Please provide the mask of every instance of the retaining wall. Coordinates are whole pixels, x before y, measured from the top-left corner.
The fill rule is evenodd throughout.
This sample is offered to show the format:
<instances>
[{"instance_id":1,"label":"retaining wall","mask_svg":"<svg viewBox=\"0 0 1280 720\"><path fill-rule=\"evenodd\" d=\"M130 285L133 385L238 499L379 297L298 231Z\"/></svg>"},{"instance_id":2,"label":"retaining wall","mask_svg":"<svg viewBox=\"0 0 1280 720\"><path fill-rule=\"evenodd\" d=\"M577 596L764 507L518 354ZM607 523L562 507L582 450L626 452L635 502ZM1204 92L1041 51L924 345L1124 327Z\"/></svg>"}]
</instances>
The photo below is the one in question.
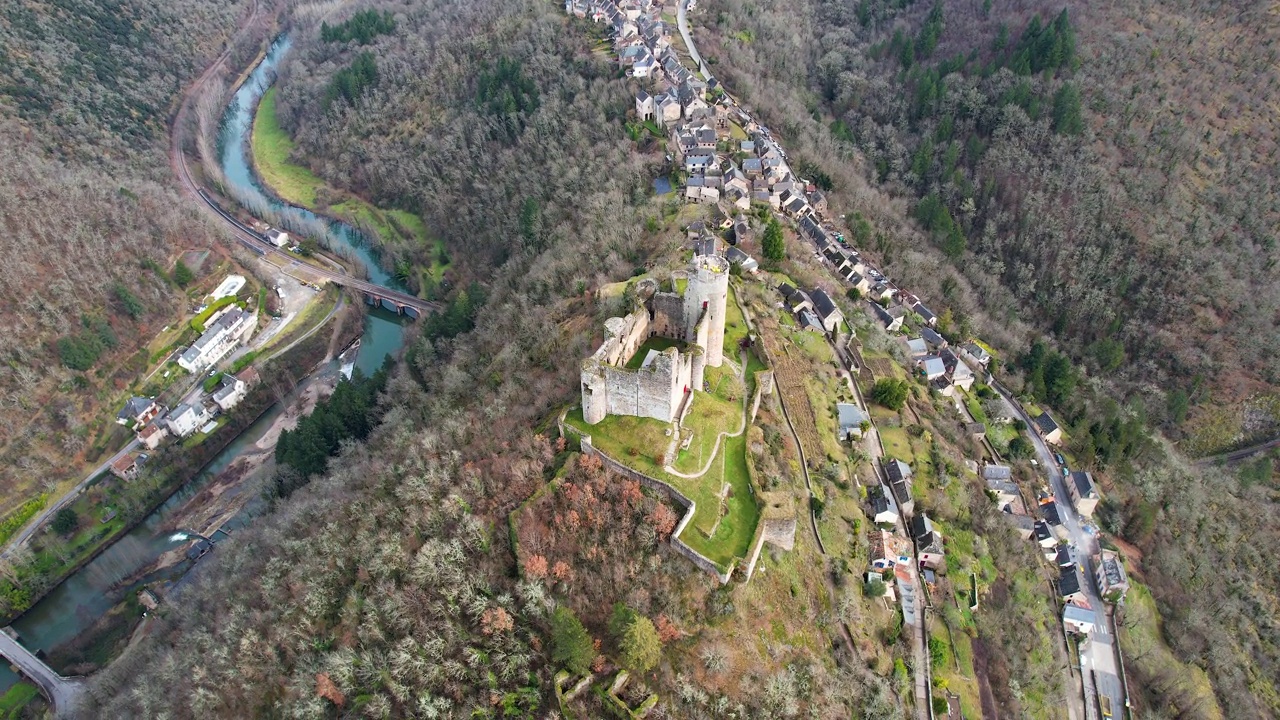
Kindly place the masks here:
<instances>
[{"instance_id":1,"label":"retaining wall","mask_svg":"<svg viewBox=\"0 0 1280 720\"><path fill-rule=\"evenodd\" d=\"M581 450L584 454L593 455L601 459L604 465L619 474L637 481L643 486L653 491L665 494L668 498L685 509L685 513L672 533L670 543L672 548L703 570L716 577L721 584L727 584L737 563L731 563L723 572L717 564L699 553L678 538L696 513L696 503L670 484L642 473L615 460L592 445L590 436L566 424L562 413L558 421L559 429L562 435L572 432L580 437Z\"/></svg>"}]
</instances>

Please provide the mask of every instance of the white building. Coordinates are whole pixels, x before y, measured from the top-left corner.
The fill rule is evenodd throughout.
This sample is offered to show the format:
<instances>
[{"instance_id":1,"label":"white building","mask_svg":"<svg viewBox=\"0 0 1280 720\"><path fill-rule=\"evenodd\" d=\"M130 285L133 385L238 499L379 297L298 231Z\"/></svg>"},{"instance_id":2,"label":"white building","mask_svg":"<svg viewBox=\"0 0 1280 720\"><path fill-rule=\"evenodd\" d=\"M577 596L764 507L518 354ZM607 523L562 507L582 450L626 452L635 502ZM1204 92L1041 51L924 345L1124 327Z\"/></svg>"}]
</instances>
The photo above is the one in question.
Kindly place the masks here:
<instances>
[{"instance_id":1,"label":"white building","mask_svg":"<svg viewBox=\"0 0 1280 720\"><path fill-rule=\"evenodd\" d=\"M233 307L226 311L207 327L205 333L180 356L178 362L181 367L194 374L203 371L223 358L240 343L248 338L256 327L257 321L256 313L251 314L238 307Z\"/></svg>"},{"instance_id":2,"label":"white building","mask_svg":"<svg viewBox=\"0 0 1280 720\"><path fill-rule=\"evenodd\" d=\"M242 379L230 374L223 375L219 388L213 394L213 401L224 411L228 411L237 405L244 397L247 391L247 385Z\"/></svg>"},{"instance_id":3,"label":"white building","mask_svg":"<svg viewBox=\"0 0 1280 720\"><path fill-rule=\"evenodd\" d=\"M176 408L168 415L166 422L173 433L178 436L183 437L189 435L209 420L209 416L202 405L192 405L184 403Z\"/></svg>"},{"instance_id":4,"label":"white building","mask_svg":"<svg viewBox=\"0 0 1280 720\"><path fill-rule=\"evenodd\" d=\"M272 228L267 231L266 236L267 240L277 247L283 247L287 245L289 240L288 233L274 228Z\"/></svg>"}]
</instances>

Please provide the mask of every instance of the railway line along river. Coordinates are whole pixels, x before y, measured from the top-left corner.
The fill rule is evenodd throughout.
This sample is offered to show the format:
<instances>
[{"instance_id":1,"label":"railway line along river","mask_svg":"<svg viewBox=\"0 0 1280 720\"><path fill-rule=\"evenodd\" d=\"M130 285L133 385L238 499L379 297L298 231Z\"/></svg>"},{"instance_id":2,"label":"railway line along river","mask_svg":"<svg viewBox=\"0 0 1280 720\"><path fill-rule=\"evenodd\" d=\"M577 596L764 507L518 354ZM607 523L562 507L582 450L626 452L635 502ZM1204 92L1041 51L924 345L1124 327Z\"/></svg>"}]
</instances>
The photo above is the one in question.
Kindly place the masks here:
<instances>
[{"instance_id":1,"label":"railway line along river","mask_svg":"<svg viewBox=\"0 0 1280 720\"><path fill-rule=\"evenodd\" d=\"M190 563L180 563L142 578L137 577L166 553L192 544L190 534L174 531L171 521L210 481L245 453L262 452L257 443L267 435L283 412L315 382L331 381L338 368L334 361L309 378L241 434L196 475L129 532L65 580L11 624L27 649L48 651L79 636L145 581L175 579L190 568ZM292 45L287 35L276 38L269 50L240 87L226 110L219 140L220 163L226 182L234 186L235 196L251 200L248 204L265 203L278 213L294 218L302 225L323 223L328 226L332 251L362 263L371 282L404 291L379 265L375 254L358 230L348 225L283 202L264 187L253 170L249 142L254 116L263 93L271 86ZM387 355L397 356L403 345L406 319L381 309L371 309L366 316L356 367L369 375L379 367ZM0 663L0 693L19 680L6 663ZM242 512L226 525L232 531L252 521L253 512ZM203 562L216 561L216 553Z\"/></svg>"}]
</instances>

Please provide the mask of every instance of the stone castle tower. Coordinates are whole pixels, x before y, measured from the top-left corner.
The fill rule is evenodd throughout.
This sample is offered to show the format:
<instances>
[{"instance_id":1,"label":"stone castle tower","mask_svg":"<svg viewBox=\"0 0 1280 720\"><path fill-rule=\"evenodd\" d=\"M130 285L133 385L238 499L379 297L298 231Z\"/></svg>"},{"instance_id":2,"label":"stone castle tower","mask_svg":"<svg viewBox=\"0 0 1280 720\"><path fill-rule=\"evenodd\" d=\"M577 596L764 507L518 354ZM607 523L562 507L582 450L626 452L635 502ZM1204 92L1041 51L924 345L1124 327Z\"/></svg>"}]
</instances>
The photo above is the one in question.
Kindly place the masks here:
<instances>
[{"instance_id":1,"label":"stone castle tower","mask_svg":"<svg viewBox=\"0 0 1280 720\"><path fill-rule=\"evenodd\" d=\"M705 354L705 365L712 367L721 367L723 360L723 346L729 278L729 263L725 258L713 255L697 256L693 261L684 298L684 316L686 324L686 339L703 347ZM704 309L706 317L706 338L699 337L698 324L702 319Z\"/></svg>"},{"instance_id":2,"label":"stone castle tower","mask_svg":"<svg viewBox=\"0 0 1280 720\"><path fill-rule=\"evenodd\" d=\"M583 361L581 377L583 420L594 425L609 415L648 417L668 422L673 421L689 393L702 389L705 366L718 367L723 364L723 348L729 278L729 263L723 256L696 256L687 272L687 284L684 293L660 292L652 279L642 280L636 287L637 306L628 316L608 319L605 324L605 340L592 356ZM654 337L664 337L684 343L681 347L671 347L659 353L655 352L639 368L627 368L628 363L647 340Z\"/></svg>"}]
</instances>

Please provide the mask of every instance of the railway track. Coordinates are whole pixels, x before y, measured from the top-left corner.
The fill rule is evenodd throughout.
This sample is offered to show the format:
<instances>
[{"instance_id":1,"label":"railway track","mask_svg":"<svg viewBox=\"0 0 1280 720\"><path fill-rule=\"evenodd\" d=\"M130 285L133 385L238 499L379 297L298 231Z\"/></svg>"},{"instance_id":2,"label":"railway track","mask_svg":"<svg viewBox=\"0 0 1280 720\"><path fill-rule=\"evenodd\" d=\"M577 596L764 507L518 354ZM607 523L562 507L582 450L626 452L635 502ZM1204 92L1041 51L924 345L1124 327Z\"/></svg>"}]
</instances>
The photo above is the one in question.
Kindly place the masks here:
<instances>
[{"instance_id":1,"label":"railway track","mask_svg":"<svg viewBox=\"0 0 1280 720\"><path fill-rule=\"evenodd\" d=\"M171 136L171 164L183 189L217 217L230 231L232 237L239 243L260 256L284 262L275 263L283 269L290 267L304 267L308 273L338 285L360 291L379 304L391 303L399 310L410 308L418 313L437 311L441 308L439 304L325 267L303 263L293 256L277 247L256 231L221 206L192 176L186 156L181 147L180 130L184 126L190 100L216 73L230 57L230 43L227 49L191 86L184 97L175 116Z\"/></svg>"}]
</instances>

